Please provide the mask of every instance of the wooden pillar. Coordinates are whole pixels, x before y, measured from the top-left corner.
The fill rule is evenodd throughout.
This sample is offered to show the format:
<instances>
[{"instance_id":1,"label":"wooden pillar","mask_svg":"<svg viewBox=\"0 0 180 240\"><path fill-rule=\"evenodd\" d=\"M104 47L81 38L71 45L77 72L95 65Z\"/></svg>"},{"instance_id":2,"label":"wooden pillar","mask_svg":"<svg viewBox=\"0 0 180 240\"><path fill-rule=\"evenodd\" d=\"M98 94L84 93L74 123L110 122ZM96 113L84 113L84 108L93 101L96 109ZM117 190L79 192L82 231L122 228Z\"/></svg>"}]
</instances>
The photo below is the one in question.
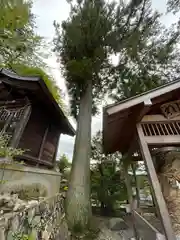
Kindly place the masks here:
<instances>
[{"instance_id":1,"label":"wooden pillar","mask_svg":"<svg viewBox=\"0 0 180 240\"><path fill-rule=\"evenodd\" d=\"M139 139L140 148L142 156L146 165L146 166L150 180L152 187L153 192L156 202L156 204L158 208L160 214L161 220L164 230L167 240L176 240L172 227L171 221L166 204L162 193L160 185L154 166L152 159L147 142L145 141L144 134L142 128L143 127L139 124L137 124L137 131Z\"/></svg>"},{"instance_id":2,"label":"wooden pillar","mask_svg":"<svg viewBox=\"0 0 180 240\"><path fill-rule=\"evenodd\" d=\"M127 188L128 200L130 205L130 209L132 212L133 199L133 195L132 191L131 184L128 172L128 166L127 168L126 164L124 164L124 175L126 187Z\"/></svg>"},{"instance_id":3,"label":"wooden pillar","mask_svg":"<svg viewBox=\"0 0 180 240\"><path fill-rule=\"evenodd\" d=\"M12 138L10 145L11 147L16 148L18 145L21 137L28 121L31 113L31 105L28 105L25 109L22 117L18 123L17 124L13 135Z\"/></svg>"}]
</instances>

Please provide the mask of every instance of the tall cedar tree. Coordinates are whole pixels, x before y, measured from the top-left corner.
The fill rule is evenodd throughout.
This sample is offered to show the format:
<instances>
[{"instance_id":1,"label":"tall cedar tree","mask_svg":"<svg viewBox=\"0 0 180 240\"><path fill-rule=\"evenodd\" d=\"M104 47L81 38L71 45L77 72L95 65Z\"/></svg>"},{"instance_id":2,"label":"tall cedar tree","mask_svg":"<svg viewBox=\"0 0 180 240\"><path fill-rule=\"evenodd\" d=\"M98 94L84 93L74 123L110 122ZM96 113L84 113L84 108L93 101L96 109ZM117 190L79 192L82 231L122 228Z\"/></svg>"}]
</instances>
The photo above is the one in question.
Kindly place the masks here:
<instances>
[{"instance_id":1,"label":"tall cedar tree","mask_svg":"<svg viewBox=\"0 0 180 240\"><path fill-rule=\"evenodd\" d=\"M57 24L55 24L57 36L55 40L55 50L60 57L63 68L64 75L66 79L68 88L72 101L72 114L77 120L77 131L75 143L72 167L68 192L67 193L66 209L68 222L70 227L84 228L88 224L91 213L90 196L90 163L91 141L91 116L95 109L97 102L103 91L106 84L106 79L105 75L110 64L109 59L110 54L113 53L113 31L112 31L115 21L115 3L107 4L102 0L97 1L93 0L82 0L71 6L71 12L67 21L63 22L61 27Z\"/></svg>"},{"instance_id":2,"label":"tall cedar tree","mask_svg":"<svg viewBox=\"0 0 180 240\"><path fill-rule=\"evenodd\" d=\"M23 0L1 0L0 3L0 63L5 65L11 68L11 64L20 63L36 66L45 66L40 55L41 54L40 50L42 43L42 38L35 33L35 27L36 29L35 21L35 17L32 13L32 2Z\"/></svg>"},{"instance_id":3,"label":"tall cedar tree","mask_svg":"<svg viewBox=\"0 0 180 240\"><path fill-rule=\"evenodd\" d=\"M177 64L179 53L174 51L174 48L179 39L179 32L175 31L175 27L169 31L162 26L159 21L160 15L156 12L152 12L150 0L142 0L120 1L119 4L113 3L108 3L102 0L77 0L76 4L71 3L71 10L69 18L60 25L55 23L56 32L55 45L55 50L61 62L63 72L71 98L72 114L77 120L77 133L75 143L72 168L66 205L67 213L67 217L70 227L77 226L85 227L88 223L91 214L90 199L90 156L91 134L91 117L95 112L98 103L105 93L109 92L111 97L120 99L134 95L138 93L154 87L175 76L179 69ZM114 53L119 54L119 63L116 67L112 67L110 57Z\"/></svg>"}]
</instances>

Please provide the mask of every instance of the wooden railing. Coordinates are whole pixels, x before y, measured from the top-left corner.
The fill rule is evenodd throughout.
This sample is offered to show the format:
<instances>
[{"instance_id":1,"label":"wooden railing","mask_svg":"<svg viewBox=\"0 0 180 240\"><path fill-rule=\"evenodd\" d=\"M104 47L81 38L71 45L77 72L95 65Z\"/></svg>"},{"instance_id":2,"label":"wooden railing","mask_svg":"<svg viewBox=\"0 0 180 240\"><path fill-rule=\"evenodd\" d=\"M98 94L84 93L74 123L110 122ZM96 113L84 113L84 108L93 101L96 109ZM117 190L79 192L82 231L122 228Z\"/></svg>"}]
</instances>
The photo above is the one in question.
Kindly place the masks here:
<instances>
[{"instance_id":1,"label":"wooden railing","mask_svg":"<svg viewBox=\"0 0 180 240\"><path fill-rule=\"evenodd\" d=\"M28 154L22 154L24 155L17 156L16 158L17 162L18 160L26 162L30 164L31 165L40 165L45 166L49 168L53 168L54 167L54 163L52 162L45 161L41 159L39 159L35 157L31 156Z\"/></svg>"},{"instance_id":2,"label":"wooden railing","mask_svg":"<svg viewBox=\"0 0 180 240\"><path fill-rule=\"evenodd\" d=\"M139 239L146 240L166 240L165 236L161 233L154 227L144 218L136 211L133 211L134 222L137 232Z\"/></svg>"}]
</instances>

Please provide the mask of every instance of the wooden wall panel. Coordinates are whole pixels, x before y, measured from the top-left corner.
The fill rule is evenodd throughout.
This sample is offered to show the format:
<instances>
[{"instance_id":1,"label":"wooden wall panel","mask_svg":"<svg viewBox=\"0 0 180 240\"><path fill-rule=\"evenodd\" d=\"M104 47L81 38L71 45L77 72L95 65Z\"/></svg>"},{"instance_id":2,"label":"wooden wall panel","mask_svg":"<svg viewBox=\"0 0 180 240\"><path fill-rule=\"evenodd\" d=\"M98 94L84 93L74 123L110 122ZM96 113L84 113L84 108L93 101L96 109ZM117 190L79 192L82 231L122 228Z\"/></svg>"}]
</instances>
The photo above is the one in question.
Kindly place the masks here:
<instances>
[{"instance_id":1,"label":"wooden wall panel","mask_svg":"<svg viewBox=\"0 0 180 240\"><path fill-rule=\"evenodd\" d=\"M32 112L29 120L27 124L23 134L20 141L19 146L20 148L24 149L28 149L28 152L25 153L31 156L36 157L38 158L40 149L44 134L48 125L48 123L45 116L38 107L39 106L35 107L36 106L32 107Z\"/></svg>"},{"instance_id":2,"label":"wooden wall panel","mask_svg":"<svg viewBox=\"0 0 180 240\"><path fill-rule=\"evenodd\" d=\"M41 159L45 161L52 162L54 162L54 159L55 155L58 142L59 136L59 132L56 126L51 124L48 129L48 132L44 143Z\"/></svg>"}]
</instances>

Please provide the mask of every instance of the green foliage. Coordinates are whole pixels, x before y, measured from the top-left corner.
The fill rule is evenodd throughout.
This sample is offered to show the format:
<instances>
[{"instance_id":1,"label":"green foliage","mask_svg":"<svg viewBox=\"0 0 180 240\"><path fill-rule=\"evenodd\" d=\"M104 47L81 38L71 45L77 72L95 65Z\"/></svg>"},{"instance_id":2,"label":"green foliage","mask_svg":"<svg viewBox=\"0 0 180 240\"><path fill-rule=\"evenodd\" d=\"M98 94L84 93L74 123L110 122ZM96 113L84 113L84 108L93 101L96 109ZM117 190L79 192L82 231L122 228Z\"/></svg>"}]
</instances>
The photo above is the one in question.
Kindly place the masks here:
<instances>
[{"instance_id":1,"label":"green foliage","mask_svg":"<svg viewBox=\"0 0 180 240\"><path fill-rule=\"evenodd\" d=\"M60 157L58 164L59 169L61 173L64 173L66 169L67 170L71 165L71 163L69 161L68 157L64 154L61 156Z\"/></svg>"},{"instance_id":2,"label":"green foliage","mask_svg":"<svg viewBox=\"0 0 180 240\"><path fill-rule=\"evenodd\" d=\"M160 19L161 15L156 11L152 11L151 0L129 1L120 1L117 4L113 3L107 4L102 0L97 1L83 0L75 4L71 3L71 12L69 18L61 25L55 24L56 29L55 50L63 66L63 71L71 98L72 113L76 118L78 114L80 100L89 80L93 80L93 110L95 110L100 99L107 93L112 98L116 100L127 98L151 89L176 78L179 74L179 50L177 47L179 40L180 32L179 23L175 24L167 29L161 23ZM110 60L110 56L114 53L120 58L117 66L113 67ZM178 4L178 1L172 1L173 4Z\"/></svg>"},{"instance_id":3,"label":"green foliage","mask_svg":"<svg viewBox=\"0 0 180 240\"><path fill-rule=\"evenodd\" d=\"M11 0L1 0L1 10L0 8L1 14L0 13L1 17L0 25L1 29L6 29L12 30L24 27L24 26L27 22L27 20L29 17L29 12L30 2L21 0L15 0L17 1ZM11 14L8 13L12 12L11 13Z\"/></svg>"},{"instance_id":4,"label":"green foliage","mask_svg":"<svg viewBox=\"0 0 180 240\"><path fill-rule=\"evenodd\" d=\"M35 32L35 17L32 13L31 9L32 5L31 1L19 0L1 0L0 5L0 27L1 31L0 32L0 59L1 63L5 64L10 68L13 63L26 63L30 65L44 65L42 59L38 56L40 52L40 48L42 43L42 38L38 36Z\"/></svg>"},{"instance_id":5,"label":"green foliage","mask_svg":"<svg viewBox=\"0 0 180 240\"><path fill-rule=\"evenodd\" d=\"M151 1L147 0L140 1L135 1L137 5L133 5L134 1L129 1L131 3L120 6L116 20L120 22L118 27L119 37L119 47L117 44L117 53L119 57L119 61L114 70L114 80L110 84L110 92L109 96L116 100L119 100L130 97L149 90L169 81L174 80L179 74L179 50L177 46L180 34L179 30L178 23L167 29L161 24L160 19L161 15L157 12L152 10Z\"/></svg>"},{"instance_id":6,"label":"green foliage","mask_svg":"<svg viewBox=\"0 0 180 240\"><path fill-rule=\"evenodd\" d=\"M168 0L167 4L168 10L168 11L172 11L173 13L177 13L180 9L180 0Z\"/></svg>"},{"instance_id":7,"label":"green foliage","mask_svg":"<svg viewBox=\"0 0 180 240\"><path fill-rule=\"evenodd\" d=\"M92 198L95 202L100 203L103 213L110 214L114 209L118 201L122 201L127 200L127 193L125 184L123 176L123 170L120 164L120 160L121 156L117 153L110 155L106 156L102 154L100 146L102 145L102 136L99 131L92 141L92 161L96 163L91 163L91 184Z\"/></svg>"},{"instance_id":8,"label":"green foliage","mask_svg":"<svg viewBox=\"0 0 180 240\"><path fill-rule=\"evenodd\" d=\"M35 240L34 236L33 235L29 235L21 233L17 232L19 233L14 233L13 236L13 240Z\"/></svg>"},{"instance_id":9,"label":"green foliage","mask_svg":"<svg viewBox=\"0 0 180 240\"><path fill-rule=\"evenodd\" d=\"M63 100L62 95L62 93L58 86L57 86L55 81L52 76L51 76L48 74L42 69L38 67L33 67L22 64L12 64L11 68L20 75L23 76L36 76L42 78L45 83L50 91L54 98L63 110L66 112L66 107Z\"/></svg>"},{"instance_id":10,"label":"green foliage","mask_svg":"<svg viewBox=\"0 0 180 240\"><path fill-rule=\"evenodd\" d=\"M140 189L144 189L145 187L149 187L148 177L145 175L138 175L137 177L138 185Z\"/></svg>"},{"instance_id":11,"label":"green foliage","mask_svg":"<svg viewBox=\"0 0 180 240\"><path fill-rule=\"evenodd\" d=\"M71 166L71 163L70 163L68 158L64 153L60 158L58 162L58 167L60 171L60 172L62 175L61 183L60 188L61 186L60 191L63 192L68 190L68 183Z\"/></svg>"},{"instance_id":12,"label":"green foliage","mask_svg":"<svg viewBox=\"0 0 180 240\"><path fill-rule=\"evenodd\" d=\"M0 157L9 157L14 158L12 157L18 156L23 154L25 150L13 148L8 146L10 138L10 136L6 134L0 134Z\"/></svg>"}]
</instances>

